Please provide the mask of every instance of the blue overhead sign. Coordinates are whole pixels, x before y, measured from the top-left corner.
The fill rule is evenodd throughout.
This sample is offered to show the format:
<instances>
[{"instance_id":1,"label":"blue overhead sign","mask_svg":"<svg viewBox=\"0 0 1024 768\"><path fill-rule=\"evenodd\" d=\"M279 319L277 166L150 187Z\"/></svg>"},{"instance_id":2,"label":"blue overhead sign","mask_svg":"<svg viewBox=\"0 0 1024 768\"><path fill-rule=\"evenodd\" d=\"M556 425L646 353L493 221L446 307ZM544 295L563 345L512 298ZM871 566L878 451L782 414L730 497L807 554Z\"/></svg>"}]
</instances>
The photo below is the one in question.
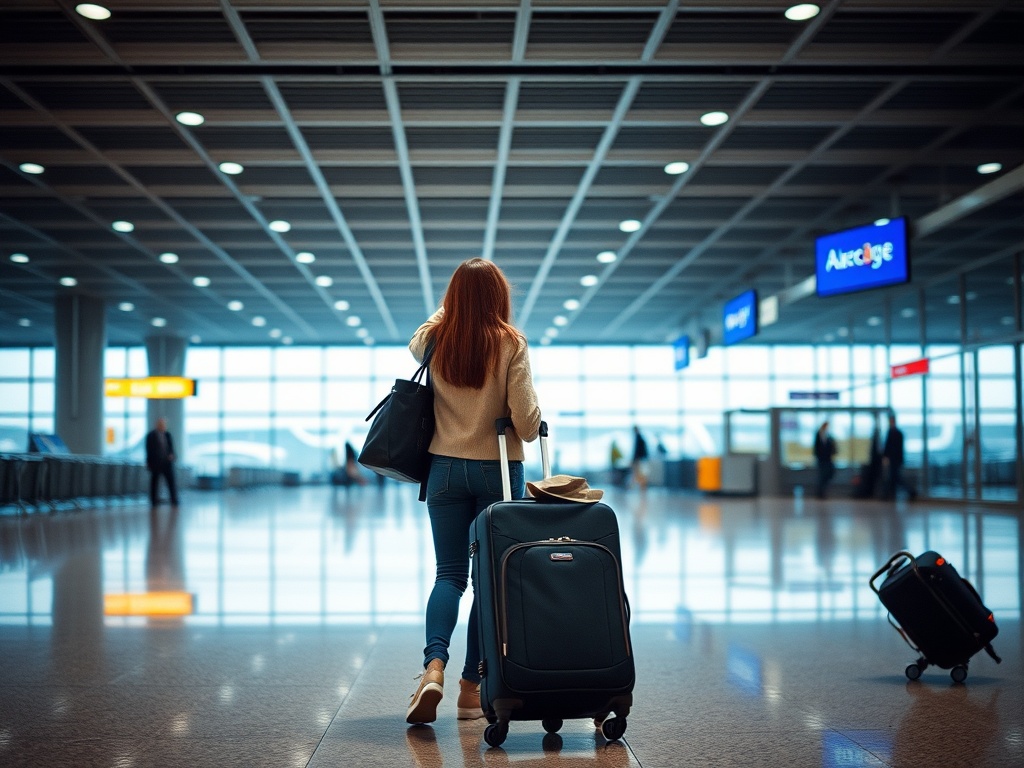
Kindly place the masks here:
<instances>
[{"instance_id":1,"label":"blue overhead sign","mask_svg":"<svg viewBox=\"0 0 1024 768\"><path fill-rule=\"evenodd\" d=\"M880 225L873 224L822 236L816 239L816 289L819 296L842 294L908 282L910 274L906 218L897 218Z\"/></svg>"},{"instance_id":2,"label":"blue overhead sign","mask_svg":"<svg viewBox=\"0 0 1024 768\"><path fill-rule=\"evenodd\" d=\"M674 368L677 372L689 366L689 356L690 340L688 335L681 335L673 344Z\"/></svg>"},{"instance_id":3,"label":"blue overhead sign","mask_svg":"<svg viewBox=\"0 0 1024 768\"><path fill-rule=\"evenodd\" d=\"M757 295L755 290L749 290L734 298L725 304L723 315L723 345L730 345L754 336L757 332L758 310Z\"/></svg>"}]
</instances>

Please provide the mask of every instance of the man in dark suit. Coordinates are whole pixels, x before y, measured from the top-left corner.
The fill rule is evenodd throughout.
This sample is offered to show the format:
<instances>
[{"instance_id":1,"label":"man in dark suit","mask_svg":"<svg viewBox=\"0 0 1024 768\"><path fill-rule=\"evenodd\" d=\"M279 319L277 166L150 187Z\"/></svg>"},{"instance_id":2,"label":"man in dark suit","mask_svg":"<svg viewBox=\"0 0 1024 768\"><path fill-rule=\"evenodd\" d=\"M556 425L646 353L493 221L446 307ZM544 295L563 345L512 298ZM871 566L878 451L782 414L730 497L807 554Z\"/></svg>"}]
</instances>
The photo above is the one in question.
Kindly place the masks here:
<instances>
[{"instance_id":1,"label":"man in dark suit","mask_svg":"<svg viewBox=\"0 0 1024 768\"><path fill-rule=\"evenodd\" d=\"M883 466L887 469L886 476L885 495L887 499L894 499L897 487L903 486L907 491L912 502L917 496L917 491L901 476L901 470L904 463L904 436L902 432L896 425L895 415L890 414L889 419L889 427L882 453Z\"/></svg>"},{"instance_id":2,"label":"man in dark suit","mask_svg":"<svg viewBox=\"0 0 1024 768\"><path fill-rule=\"evenodd\" d=\"M152 506L158 506L158 493L159 479L162 475L166 480L172 506L178 507L178 498L174 473L175 456L172 437L167 430L166 419L162 417L157 420L155 428L146 435L146 464L151 474L150 489L150 497Z\"/></svg>"}]
</instances>

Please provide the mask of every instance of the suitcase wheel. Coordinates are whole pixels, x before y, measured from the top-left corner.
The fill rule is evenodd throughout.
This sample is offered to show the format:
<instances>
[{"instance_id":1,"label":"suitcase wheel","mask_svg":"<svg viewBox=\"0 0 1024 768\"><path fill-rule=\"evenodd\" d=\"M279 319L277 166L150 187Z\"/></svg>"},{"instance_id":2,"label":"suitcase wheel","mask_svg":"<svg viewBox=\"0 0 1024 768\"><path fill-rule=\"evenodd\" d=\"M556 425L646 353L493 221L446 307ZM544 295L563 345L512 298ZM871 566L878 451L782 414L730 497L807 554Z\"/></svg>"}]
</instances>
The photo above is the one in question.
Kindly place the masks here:
<instances>
[{"instance_id":1,"label":"suitcase wheel","mask_svg":"<svg viewBox=\"0 0 1024 768\"><path fill-rule=\"evenodd\" d=\"M607 740L612 741L620 739L625 733L627 726L627 722L625 717L614 717L605 720L602 724L601 729L604 736Z\"/></svg>"},{"instance_id":2,"label":"suitcase wheel","mask_svg":"<svg viewBox=\"0 0 1024 768\"><path fill-rule=\"evenodd\" d=\"M905 672L907 678L912 681L920 678L924 669L917 663L911 663L906 667Z\"/></svg>"},{"instance_id":3,"label":"suitcase wheel","mask_svg":"<svg viewBox=\"0 0 1024 768\"><path fill-rule=\"evenodd\" d=\"M507 722L498 722L487 726L484 733L484 741L491 747L499 747L505 740L507 736L509 727Z\"/></svg>"},{"instance_id":4,"label":"suitcase wheel","mask_svg":"<svg viewBox=\"0 0 1024 768\"><path fill-rule=\"evenodd\" d=\"M950 675L954 683L962 683L967 678L968 670L965 665L957 665L950 670Z\"/></svg>"},{"instance_id":5,"label":"suitcase wheel","mask_svg":"<svg viewBox=\"0 0 1024 768\"><path fill-rule=\"evenodd\" d=\"M542 726L547 733L553 734L558 732L563 727L563 720L552 718L542 720Z\"/></svg>"}]
</instances>

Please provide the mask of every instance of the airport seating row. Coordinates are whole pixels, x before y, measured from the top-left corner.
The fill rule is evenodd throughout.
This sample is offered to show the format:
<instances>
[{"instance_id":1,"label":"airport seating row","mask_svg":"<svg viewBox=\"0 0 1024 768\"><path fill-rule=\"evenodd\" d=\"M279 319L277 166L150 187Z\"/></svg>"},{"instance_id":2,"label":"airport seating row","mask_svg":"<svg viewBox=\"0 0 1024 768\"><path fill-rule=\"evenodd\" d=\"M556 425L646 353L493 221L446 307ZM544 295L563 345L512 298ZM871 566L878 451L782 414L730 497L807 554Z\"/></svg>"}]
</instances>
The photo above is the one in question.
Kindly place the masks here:
<instances>
[{"instance_id":1,"label":"airport seating row","mask_svg":"<svg viewBox=\"0 0 1024 768\"><path fill-rule=\"evenodd\" d=\"M263 467L231 466L228 471L227 484L228 488L245 488L268 485L282 485L285 471Z\"/></svg>"},{"instance_id":2,"label":"airport seating row","mask_svg":"<svg viewBox=\"0 0 1024 768\"><path fill-rule=\"evenodd\" d=\"M97 456L26 454L0 454L0 507L15 507L24 512L47 509L55 510L64 507L80 507L86 504L145 495L148 491L149 475L144 465Z\"/></svg>"}]
</instances>

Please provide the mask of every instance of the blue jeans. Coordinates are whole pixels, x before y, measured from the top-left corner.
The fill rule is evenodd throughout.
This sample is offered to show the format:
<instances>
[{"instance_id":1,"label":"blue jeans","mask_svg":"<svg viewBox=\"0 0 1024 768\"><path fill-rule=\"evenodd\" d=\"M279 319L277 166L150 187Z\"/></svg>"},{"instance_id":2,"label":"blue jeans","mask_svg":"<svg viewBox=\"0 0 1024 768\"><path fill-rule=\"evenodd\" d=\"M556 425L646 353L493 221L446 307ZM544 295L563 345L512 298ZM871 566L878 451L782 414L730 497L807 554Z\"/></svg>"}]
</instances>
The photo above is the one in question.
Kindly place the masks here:
<instances>
[{"instance_id":1,"label":"blue jeans","mask_svg":"<svg viewBox=\"0 0 1024 768\"><path fill-rule=\"evenodd\" d=\"M436 658L448 663L450 640L458 620L459 602L468 585L469 573L469 528L476 515L490 504L502 498L500 462L433 456L427 486L427 503L433 538L436 564L436 579L426 606L426 645L424 649L424 665ZM474 683L480 680L478 666L480 659L477 610L474 602L469 618L466 659L462 677ZM525 478L522 462L510 462L512 498L522 498L525 493Z\"/></svg>"}]
</instances>

